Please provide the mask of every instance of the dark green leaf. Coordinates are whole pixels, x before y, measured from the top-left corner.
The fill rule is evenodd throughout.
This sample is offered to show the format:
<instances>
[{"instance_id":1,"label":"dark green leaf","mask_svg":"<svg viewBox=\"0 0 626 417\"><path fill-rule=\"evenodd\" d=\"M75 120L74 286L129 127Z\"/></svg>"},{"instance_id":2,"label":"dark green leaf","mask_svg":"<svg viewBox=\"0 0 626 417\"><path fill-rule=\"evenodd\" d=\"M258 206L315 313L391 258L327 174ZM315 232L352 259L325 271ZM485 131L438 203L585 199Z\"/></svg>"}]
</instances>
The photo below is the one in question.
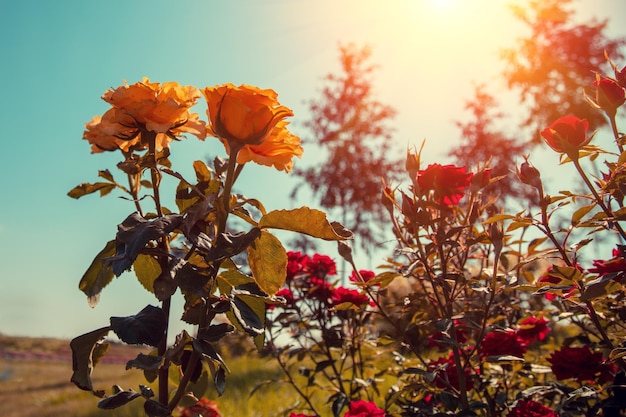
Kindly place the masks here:
<instances>
[{"instance_id":1,"label":"dark green leaf","mask_svg":"<svg viewBox=\"0 0 626 417\"><path fill-rule=\"evenodd\" d=\"M219 324L210 326L206 329L200 330L198 334L198 338L210 342L216 342L222 338L226 335L234 331L234 326L228 323L221 323Z\"/></svg>"},{"instance_id":2,"label":"dark green leaf","mask_svg":"<svg viewBox=\"0 0 626 417\"><path fill-rule=\"evenodd\" d=\"M207 260L216 261L231 257L247 249L250 244L261 235L261 230L256 227L245 233L243 232L235 234L223 233L218 239L217 245L210 250L206 256Z\"/></svg>"},{"instance_id":3,"label":"dark green leaf","mask_svg":"<svg viewBox=\"0 0 626 417\"><path fill-rule=\"evenodd\" d=\"M225 391L226 377L225 371L223 367L219 366L214 374L214 378L215 386L219 396L222 396Z\"/></svg>"},{"instance_id":4,"label":"dark green leaf","mask_svg":"<svg viewBox=\"0 0 626 417\"><path fill-rule=\"evenodd\" d=\"M158 370L163 362L163 358L159 356L147 355L140 352L137 357L127 362L126 366L126 370L134 368L145 370Z\"/></svg>"},{"instance_id":5,"label":"dark green leaf","mask_svg":"<svg viewBox=\"0 0 626 417\"><path fill-rule=\"evenodd\" d=\"M236 296L231 299L231 310L238 322L246 333L252 336L256 336L264 333L264 325L257 305L252 306L248 304L257 304L253 302L259 300L252 297L240 297ZM263 312L263 316L264 318L265 303L261 301Z\"/></svg>"},{"instance_id":6,"label":"dark green leaf","mask_svg":"<svg viewBox=\"0 0 626 417\"><path fill-rule=\"evenodd\" d=\"M126 391L119 391L112 395L103 399L98 402L98 408L103 409L114 409L122 406L128 403L136 398L141 396L139 393L131 389Z\"/></svg>"},{"instance_id":7,"label":"dark green leaf","mask_svg":"<svg viewBox=\"0 0 626 417\"><path fill-rule=\"evenodd\" d=\"M144 403L144 411L148 417L165 417L172 416L168 408L168 407L154 400L150 399Z\"/></svg>"},{"instance_id":8,"label":"dark green leaf","mask_svg":"<svg viewBox=\"0 0 626 417\"><path fill-rule=\"evenodd\" d=\"M165 313L159 308L154 306L148 305L136 315L125 317L110 317L111 328L123 342L130 344L144 344L156 347L163 337L166 327L166 320Z\"/></svg>"},{"instance_id":9,"label":"dark green leaf","mask_svg":"<svg viewBox=\"0 0 626 417\"><path fill-rule=\"evenodd\" d=\"M103 262L104 259L113 256L115 253L115 240L113 240L108 242L102 250L96 256L79 282L79 289L86 294L88 298L88 302L91 307L95 306L99 300L99 295L103 288L111 282L114 276L111 266L107 263Z\"/></svg>"},{"instance_id":10,"label":"dark green leaf","mask_svg":"<svg viewBox=\"0 0 626 417\"><path fill-rule=\"evenodd\" d=\"M196 352L209 359L220 364L225 367L226 365L220 354L215 350L211 344L203 340L194 339L192 343L193 348Z\"/></svg>"},{"instance_id":11,"label":"dark green leaf","mask_svg":"<svg viewBox=\"0 0 626 417\"><path fill-rule=\"evenodd\" d=\"M181 222L183 218L181 215L175 214L168 215L151 220L146 220L137 213L133 213L126 218L118 227L118 232L116 236L116 255L105 260L111 264L112 269L116 276L120 275L126 270L130 269L139 253L144 248L148 242L155 240L172 232Z\"/></svg>"},{"instance_id":12,"label":"dark green leaf","mask_svg":"<svg viewBox=\"0 0 626 417\"><path fill-rule=\"evenodd\" d=\"M78 388L89 391L93 391L93 386L91 378L91 374L97 361L94 357L94 351L97 345L101 345L104 338L108 333L110 329L109 327L104 327L74 338L70 343L72 354L72 365L73 373L71 380Z\"/></svg>"}]
</instances>

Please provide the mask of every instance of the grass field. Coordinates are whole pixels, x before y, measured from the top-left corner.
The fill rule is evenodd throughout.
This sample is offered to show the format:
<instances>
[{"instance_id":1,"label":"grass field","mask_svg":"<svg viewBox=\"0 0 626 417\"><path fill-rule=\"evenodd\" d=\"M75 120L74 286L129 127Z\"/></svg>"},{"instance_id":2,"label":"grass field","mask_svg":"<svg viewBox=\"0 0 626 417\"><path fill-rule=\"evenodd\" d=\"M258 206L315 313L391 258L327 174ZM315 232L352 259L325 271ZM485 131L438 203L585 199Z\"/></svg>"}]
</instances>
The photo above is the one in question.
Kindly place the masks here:
<instances>
[{"instance_id":1,"label":"grass field","mask_svg":"<svg viewBox=\"0 0 626 417\"><path fill-rule=\"evenodd\" d=\"M72 371L69 341L53 339L8 337L0 334L0 416L5 417L88 417L108 416L113 417L143 417L142 401L138 399L126 406L113 410L99 410L96 406L98 399L90 393L79 390L70 381ZM269 384L260 389L249 399L249 394L254 386L265 380L281 378L281 372L274 363L253 355L227 360L232 373L227 376L226 393L220 398L213 392L208 393L208 397L217 401L224 417L271 417L285 415L284 411L298 399L291 387L285 384ZM114 384L138 390L138 384L145 383L142 373L137 370L125 371L125 362L138 354L139 348L113 344L107 353L108 363L99 363L94 372L93 379L95 387L110 390Z\"/></svg>"}]
</instances>

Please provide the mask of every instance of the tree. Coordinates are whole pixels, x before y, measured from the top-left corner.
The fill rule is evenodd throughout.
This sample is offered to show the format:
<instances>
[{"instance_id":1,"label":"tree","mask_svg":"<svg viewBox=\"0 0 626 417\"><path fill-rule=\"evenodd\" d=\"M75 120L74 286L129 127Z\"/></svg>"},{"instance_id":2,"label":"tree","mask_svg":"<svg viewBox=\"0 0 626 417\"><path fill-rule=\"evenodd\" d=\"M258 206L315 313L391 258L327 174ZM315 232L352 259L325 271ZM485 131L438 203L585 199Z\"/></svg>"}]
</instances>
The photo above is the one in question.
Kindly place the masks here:
<instances>
[{"instance_id":1,"label":"tree","mask_svg":"<svg viewBox=\"0 0 626 417\"><path fill-rule=\"evenodd\" d=\"M595 79L595 73L606 64L605 52L613 59L622 59L620 48L626 44L626 39L608 39L604 33L608 20L600 21L592 20L587 23L576 24L572 22L574 13L568 6L572 0L530 0L528 7L513 6L514 14L531 29L528 37L519 39L515 47L504 50L502 56L506 65L504 76L510 88L519 90L521 102L529 104L529 114L523 124L533 129L533 140L539 140L535 132L548 125L561 116L572 114L588 120L591 129L598 128L607 122L603 114L591 108L585 100L582 86L588 86L589 92Z\"/></svg>"},{"instance_id":2,"label":"tree","mask_svg":"<svg viewBox=\"0 0 626 417\"><path fill-rule=\"evenodd\" d=\"M498 130L495 125L496 121L504 117L502 112L497 111L498 104L495 98L485 91L485 85L475 86L474 98L466 102L465 109L471 113L472 117L468 122L455 122L461 131L461 145L451 149L449 154L456 159L456 164L466 166L472 170L489 161L489 165L492 169L491 174L492 178L503 176L502 180L492 183L484 189L483 193L503 199L530 197L529 189L516 181L511 181L510 177L515 172L516 160L529 148L529 144L522 141L518 138L513 138Z\"/></svg>"},{"instance_id":3,"label":"tree","mask_svg":"<svg viewBox=\"0 0 626 417\"><path fill-rule=\"evenodd\" d=\"M360 245L369 252L370 246L382 236L382 221L385 211L380 201L381 179L390 182L400 170L401 164L389 155L392 148L390 141L392 129L387 123L397 114L393 108L378 101L374 96L372 75L376 67L370 64L371 50L367 47L359 48L352 44L340 45L340 57L341 71L339 75L329 74L324 77L325 84L318 99L311 100L309 104L311 116L304 126L310 131L310 136L303 141L316 145L322 155L318 164L302 169L295 169L295 173L312 192L324 208L341 212L345 226L353 231L360 240ZM298 183L291 194L294 199L302 187Z\"/></svg>"}]
</instances>

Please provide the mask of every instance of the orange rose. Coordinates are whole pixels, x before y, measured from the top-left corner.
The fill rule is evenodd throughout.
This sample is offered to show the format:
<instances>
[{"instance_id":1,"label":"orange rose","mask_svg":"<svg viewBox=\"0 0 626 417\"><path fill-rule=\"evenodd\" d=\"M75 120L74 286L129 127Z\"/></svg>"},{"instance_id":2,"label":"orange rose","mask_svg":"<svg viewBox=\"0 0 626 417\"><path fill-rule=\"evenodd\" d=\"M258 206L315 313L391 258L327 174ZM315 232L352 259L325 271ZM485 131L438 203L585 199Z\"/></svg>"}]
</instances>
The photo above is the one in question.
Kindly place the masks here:
<instances>
[{"instance_id":1,"label":"orange rose","mask_svg":"<svg viewBox=\"0 0 626 417\"><path fill-rule=\"evenodd\" d=\"M248 145L243 147L239 152L237 156L237 163L242 164L251 161L253 161L261 165L272 166L279 170L290 172L293 166L293 156L301 157L303 153L300 138L290 133L286 128L287 122L280 122L274 128L265 141L258 145Z\"/></svg>"},{"instance_id":2,"label":"orange rose","mask_svg":"<svg viewBox=\"0 0 626 417\"><path fill-rule=\"evenodd\" d=\"M200 97L199 91L194 86L182 86L175 82L157 83L151 83L148 78L143 78L142 82L131 85L126 84L114 90L109 90L101 97L114 107L122 110L128 115L134 119L137 124L143 126L146 130L158 133L163 133L182 128L186 123L191 123L190 129L200 131L198 117L192 117L189 112L189 108L196 104L196 99Z\"/></svg>"},{"instance_id":3,"label":"orange rose","mask_svg":"<svg viewBox=\"0 0 626 417\"><path fill-rule=\"evenodd\" d=\"M148 148L148 144L142 134L144 132L152 132L156 134L156 149L160 150L167 147L170 142L184 133L190 133L201 139L206 138L206 130L205 123L199 120L199 114L189 112L190 107L196 104L196 99L200 97L200 92L193 86L182 86L175 82L157 83L151 83L147 77L140 82L131 85L125 84L115 89L106 91L102 98L113 106L101 117L97 116L88 123L83 138L89 141L92 146L92 153L119 149L125 152L131 150Z\"/></svg>"},{"instance_id":4,"label":"orange rose","mask_svg":"<svg viewBox=\"0 0 626 417\"><path fill-rule=\"evenodd\" d=\"M113 151L118 149L127 152L138 144L139 140L136 129L131 127L124 127L129 125L119 121L124 118L124 114L119 114L119 110L111 108L101 116L95 116L90 122L85 125L86 129L83 135L83 139L87 140L91 145L92 153L98 153L106 151ZM133 123L132 119L126 115L128 123Z\"/></svg>"},{"instance_id":5,"label":"orange rose","mask_svg":"<svg viewBox=\"0 0 626 417\"><path fill-rule=\"evenodd\" d=\"M238 87L231 84L205 88L202 92L207 100L208 108L207 113L210 123L208 129L210 134L229 144L229 148L236 147L238 151L243 145L260 145L272 134L277 124L287 117L293 116L293 112L288 108L279 104L276 92L270 89L263 90L253 86L242 85Z\"/></svg>"}]
</instances>

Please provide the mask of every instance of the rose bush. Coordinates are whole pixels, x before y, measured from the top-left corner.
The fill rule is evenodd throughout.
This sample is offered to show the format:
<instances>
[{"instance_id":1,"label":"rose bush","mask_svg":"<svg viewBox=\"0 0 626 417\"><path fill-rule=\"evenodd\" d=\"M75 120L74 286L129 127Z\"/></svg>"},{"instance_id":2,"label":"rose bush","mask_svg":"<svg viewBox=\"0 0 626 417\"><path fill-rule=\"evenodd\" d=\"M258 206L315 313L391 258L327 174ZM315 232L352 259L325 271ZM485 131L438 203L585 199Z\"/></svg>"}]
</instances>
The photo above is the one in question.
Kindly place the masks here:
<instances>
[{"instance_id":1,"label":"rose bush","mask_svg":"<svg viewBox=\"0 0 626 417\"><path fill-rule=\"evenodd\" d=\"M540 132L547 146L561 155L561 163L573 163L588 193L568 191L547 195L540 172L526 155L516 171L521 182L536 190L536 198L528 202L529 210L507 215L496 196L487 195L484 190L492 182L489 167L477 167L475 172L463 166L430 164L423 170L420 154L409 151L406 162L409 187L385 185L381 193L398 248L375 272L359 270L348 249L339 252L353 269L345 272L354 293L369 297L370 302L353 302L351 306L332 304L333 294L347 292L323 270L320 275L307 270L308 255L290 253L286 286L294 295L294 300L278 305L268 315L268 353L275 358L304 402L300 407L317 415L349 416L355 401L370 401L390 416L464 415L505 416L557 416L622 415L626 410L625 338L626 296L622 282L626 269L626 235L621 225L624 218L624 136L612 128L618 154L593 145L586 120L566 114ZM624 103L623 70L614 65L616 80L599 77L591 104L613 121ZM602 176L590 176L594 163L602 158ZM607 246L613 249L608 259L597 259L598 248L605 252ZM330 412L318 406L330 396Z\"/></svg>"},{"instance_id":2,"label":"rose bush","mask_svg":"<svg viewBox=\"0 0 626 417\"><path fill-rule=\"evenodd\" d=\"M587 101L609 118L617 152L594 145L587 120L564 114L540 132L547 146L559 154L561 164L572 163L586 189L548 194L540 173L527 156L516 170L519 181L536 191L536 197L522 205L529 208L509 215L497 195L488 195L488 186L495 181L488 166L470 167L431 163L422 170L420 154L409 149L406 161L406 184L384 185L380 197L396 242L396 250L374 271L358 268L347 243L352 234L317 210L307 208L267 211L260 201L232 193L232 187L246 163L253 162L289 172L302 150L299 139L287 129L291 110L280 104L274 91L229 84L201 89L145 80L108 91L103 97L112 107L86 125L85 137L94 153L119 150L123 159L118 165L130 185L119 184L108 170L98 172L103 182L81 184L69 192L74 199L97 191L103 196L117 189L133 203L135 211L120 223L117 234L96 257L78 285L93 306L112 278L131 270L162 305L146 307L133 317L112 317L109 325L75 338L71 343L74 361L73 383L101 397L100 408L115 408L142 397L149 416L220 414L215 402L201 397L199 378L211 378L219 395L225 390L227 367L215 344L234 330L251 336L260 353L275 360L299 398L278 412L294 417L309 416L359 417L448 415L483 416L616 416L626 413L626 326L626 292L622 284L626 268L626 234L623 228L626 169L625 138L617 129L616 116L623 106L625 70L613 64L615 79L600 75ZM142 385L138 391L117 389L110 396L92 386L91 371L106 349L102 340L111 330L125 343L150 345L156 349L129 362L126 367L143 369L148 381L157 381L157 393ZM215 159L212 165L194 161L195 181L171 169L170 144L186 132L199 137L214 136L223 143L229 160ZM350 270L338 270L337 260L326 254L286 251L272 229L289 230L338 243L338 253ZM194 336L184 331L168 346L171 298L178 290L184 296L183 320L198 327ZM166 207L160 192L164 177L176 180L175 211ZM200 90L208 104L206 124L192 110ZM244 268L232 258L243 255Z\"/></svg>"},{"instance_id":3,"label":"rose bush","mask_svg":"<svg viewBox=\"0 0 626 417\"><path fill-rule=\"evenodd\" d=\"M98 403L99 408L114 409L142 397L146 414L152 417L172 415L221 417L217 403L201 397L208 387L198 381L211 380L220 396L225 391L227 367L216 346L227 335L238 330L252 337L259 348L263 345L266 306L274 306L276 297L289 300L289 293L279 289L287 279L287 253L271 229L289 230L332 241L350 239L352 234L337 223L328 221L323 212L305 207L284 211L266 211L261 202L232 193L233 186L245 164L250 161L288 171L292 168L293 157L302 155L300 139L288 130L286 118L293 115L290 109L280 104L274 91L245 85L237 87L230 84L202 89L208 108L208 124L189 110L201 96L199 89L173 82L155 83L146 78L140 82L108 90L102 98L112 107L87 123L84 138L91 144L92 153L121 150L122 160L117 166L127 178L128 186L120 184L109 170L98 171L102 182L80 184L69 192L70 197L79 198L98 191L102 196L119 189L133 205L135 211L119 224L117 234L94 259L79 283L91 306L95 306L103 289L117 276L132 270L141 284L161 303L160 307L149 305L132 317L111 317L109 325L72 339L73 367L72 383L103 398ZM148 382L156 382L156 393L147 385L140 386L138 391L116 387L111 395L94 386L90 373L108 346L103 340L112 331L125 343L152 346L155 350L128 362L126 368L142 369ZM193 162L196 180L188 179L172 169L169 159L171 141L180 140L185 132L204 140L207 135L216 137L222 142L229 157L227 161L216 157L211 167L201 160ZM172 345L169 339L171 299L178 290L184 297L182 320L198 329L193 337L185 330L176 336ZM173 202L177 209L168 208L162 190L166 177L177 181ZM242 270L231 258L246 254L247 270ZM338 302L356 300L352 294L339 294Z\"/></svg>"}]
</instances>

